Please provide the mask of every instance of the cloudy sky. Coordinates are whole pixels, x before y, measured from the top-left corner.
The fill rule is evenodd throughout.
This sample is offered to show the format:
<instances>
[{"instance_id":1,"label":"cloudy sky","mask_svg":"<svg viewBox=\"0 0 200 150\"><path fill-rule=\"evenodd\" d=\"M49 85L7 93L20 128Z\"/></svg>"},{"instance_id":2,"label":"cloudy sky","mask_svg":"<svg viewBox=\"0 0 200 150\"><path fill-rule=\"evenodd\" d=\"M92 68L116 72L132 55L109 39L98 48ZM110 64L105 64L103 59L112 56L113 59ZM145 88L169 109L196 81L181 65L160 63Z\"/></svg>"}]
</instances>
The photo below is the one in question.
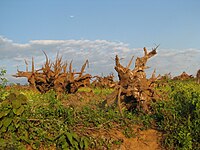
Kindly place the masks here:
<instances>
[{"instance_id":1,"label":"cloudy sky","mask_svg":"<svg viewBox=\"0 0 200 150\"><path fill-rule=\"evenodd\" d=\"M143 55L143 47L147 47L150 50L157 45L160 44L157 55L148 62L148 66L152 67L146 71L149 75L155 68L158 74L163 74L171 72L174 76L179 74L184 71L190 74L195 75L200 66L200 21L199 17L200 11L200 0L98 0L28 0L0 0L0 67L4 67L7 71L7 77L12 82L25 82L11 77L11 75L16 73L17 67L21 70L25 70L24 58L30 63L32 56L35 60L36 67L40 68L45 61L45 57L42 51L43 49L53 61L58 51L63 58L69 62L73 59L73 67L78 71L86 59L89 59L90 66L85 71L94 75L107 75L112 72L115 73L114 66L114 58L117 53L122 59L122 64L126 65L133 55L136 57Z\"/></svg>"}]
</instances>

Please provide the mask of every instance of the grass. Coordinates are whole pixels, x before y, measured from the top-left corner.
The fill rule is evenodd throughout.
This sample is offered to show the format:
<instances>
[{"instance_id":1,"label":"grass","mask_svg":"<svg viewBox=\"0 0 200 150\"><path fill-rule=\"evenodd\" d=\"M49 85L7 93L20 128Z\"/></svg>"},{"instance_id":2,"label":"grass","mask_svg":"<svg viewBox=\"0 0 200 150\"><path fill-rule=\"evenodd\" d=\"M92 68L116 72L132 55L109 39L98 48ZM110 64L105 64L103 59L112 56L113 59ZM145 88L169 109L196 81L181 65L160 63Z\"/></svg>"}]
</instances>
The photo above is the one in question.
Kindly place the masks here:
<instances>
[{"instance_id":1,"label":"grass","mask_svg":"<svg viewBox=\"0 0 200 150\"><path fill-rule=\"evenodd\" d=\"M199 149L200 145L199 136L200 138L200 86L193 81L169 81L167 85L157 88L161 95L166 95L161 97L159 101L152 103L151 107L152 113L148 114L145 114L136 110L132 112L123 111L124 117L122 117L118 110L118 107L104 108L101 104L107 95L113 92L113 89L87 88L80 88L77 94L63 95L62 99L57 99L55 91L50 91L44 94L39 93L31 90L10 89L10 90L1 89L0 93L2 101L6 101L6 97L11 93L22 94L27 97L27 104L23 113L18 116L4 116L9 118L14 117L19 120L20 127L15 127L11 130L11 124L5 132L1 132L1 124L0 127L0 148L6 149L10 148L19 149L23 149L28 145L34 149L45 148L65 149L67 147L77 149L87 149L88 147L92 149L110 149L118 147L123 144L123 140L110 136L102 136L111 130L119 130L128 138L137 136L136 129L144 130L150 128L155 128L163 133L162 146L167 149ZM0 109L2 112L3 107L1 102ZM82 109L77 109L78 106Z\"/></svg>"}]
</instances>

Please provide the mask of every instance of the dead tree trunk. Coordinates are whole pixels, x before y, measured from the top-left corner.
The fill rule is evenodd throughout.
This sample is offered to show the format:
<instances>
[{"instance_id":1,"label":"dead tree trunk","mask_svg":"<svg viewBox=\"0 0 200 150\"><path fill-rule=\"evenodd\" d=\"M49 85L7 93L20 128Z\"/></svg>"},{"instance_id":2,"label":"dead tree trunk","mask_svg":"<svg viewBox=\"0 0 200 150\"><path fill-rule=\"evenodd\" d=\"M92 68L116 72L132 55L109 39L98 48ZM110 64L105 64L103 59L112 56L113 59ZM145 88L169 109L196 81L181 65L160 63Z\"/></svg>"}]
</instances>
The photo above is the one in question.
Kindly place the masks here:
<instances>
[{"instance_id":1,"label":"dead tree trunk","mask_svg":"<svg viewBox=\"0 0 200 150\"><path fill-rule=\"evenodd\" d=\"M121 110L121 102L125 105L128 110L131 110L135 108L141 109L147 112L149 111L149 105L150 101L155 99L155 92L153 88L154 86L154 82L155 82L157 78L155 76L155 70L150 79L147 79L146 76L145 69L149 68L146 66L147 60L156 55L156 51L157 47L152 50L152 51L148 53L146 48L144 48L144 56L140 58L138 57L135 62L135 67L132 71L130 68L133 58L132 56L132 58L127 66L127 67L122 66L120 63L118 55L116 55L115 62L116 63L115 70L117 71L119 79L119 82L116 88L117 92L115 91L108 97L107 102L108 105L112 105L115 101L118 101L118 105Z\"/></svg>"},{"instance_id":2,"label":"dead tree trunk","mask_svg":"<svg viewBox=\"0 0 200 150\"><path fill-rule=\"evenodd\" d=\"M197 72L196 76L197 82L199 85L200 83L200 68Z\"/></svg>"}]
</instances>

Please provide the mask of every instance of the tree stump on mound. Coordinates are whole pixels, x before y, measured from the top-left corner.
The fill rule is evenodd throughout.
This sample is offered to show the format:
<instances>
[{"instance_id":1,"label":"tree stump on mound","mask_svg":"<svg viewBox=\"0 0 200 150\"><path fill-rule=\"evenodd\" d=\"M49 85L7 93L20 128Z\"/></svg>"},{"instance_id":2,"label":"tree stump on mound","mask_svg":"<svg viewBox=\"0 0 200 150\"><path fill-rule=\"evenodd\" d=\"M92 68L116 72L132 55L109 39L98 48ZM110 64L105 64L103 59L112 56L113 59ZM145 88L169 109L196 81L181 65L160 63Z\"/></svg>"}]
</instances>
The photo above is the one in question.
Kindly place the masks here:
<instances>
[{"instance_id":1,"label":"tree stump on mound","mask_svg":"<svg viewBox=\"0 0 200 150\"><path fill-rule=\"evenodd\" d=\"M110 106L116 102L121 112L123 107L125 106L128 110L132 110L136 108L140 110L141 109L146 112L149 112L149 106L150 102L155 100L157 98L157 94L156 94L154 89L155 83L158 77L155 76L155 70L153 73L151 77L152 78L147 79L146 76L145 69L149 68L146 66L147 60L157 54L156 49L158 48L157 47L148 53L146 48L144 48L144 56L140 58L138 57L135 62L135 67L131 71L130 67L132 63L133 59L133 56L132 58L127 66L128 67L125 67L120 64L120 60L117 54L115 60L116 67L115 65L115 70L117 71L119 79L118 85L116 86L115 91L108 96L106 100L106 105Z\"/></svg>"}]
</instances>

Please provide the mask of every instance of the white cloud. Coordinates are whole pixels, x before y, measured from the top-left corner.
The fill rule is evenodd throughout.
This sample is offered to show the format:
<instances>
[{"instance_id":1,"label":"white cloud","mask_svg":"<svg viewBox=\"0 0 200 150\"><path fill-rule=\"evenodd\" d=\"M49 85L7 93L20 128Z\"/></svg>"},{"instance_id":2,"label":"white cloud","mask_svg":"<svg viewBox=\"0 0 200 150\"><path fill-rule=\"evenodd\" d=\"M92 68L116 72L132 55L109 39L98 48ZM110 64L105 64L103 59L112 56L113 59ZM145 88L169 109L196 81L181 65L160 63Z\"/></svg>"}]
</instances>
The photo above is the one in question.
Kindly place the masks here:
<instances>
[{"instance_id":1,"label":"white cloud","mask_svg":"<svg viewBox=\"0 0 200 150\"><path fill-rule=\"evenodd\" d=\"M74 69L79 70L86 59L88 59L90 63L90 68L85 71L93 75L100 74L108 75L111 71L115 73L114 67L115 63L113 59L114 59L116 54L118 54L120 58L125 58L120 62L126 66L133 55L134 55L134 59L143 55L143 48L131 48L128 44L121 42L116 42L104 40L93 40L95 41L87 40L33 40L25 44L15 43L11 40L0 36L0 67L3 66L8 70L8 74L15 74L18 66L20 70L25 70L25 66L24 59L28 60L31 67L31 58L34 57L36 68L41 66L45 61L45 57L42 51L43 50L46 52L50 59L54 60L58 51L63 60L67 60L69 62L73 59L73 65ZM156 68L158 74L162 74L171 72L173 76L174 75L180 74L183 70L191 74L196 74L196 70L200 68L199 63L200 65L200 49L184 49L180 50L176 49L163 49L159 47L157 55L149 60L148 65L151 68L147 70L150 75L154 68ZM14 81L14 79L10 77L10 80ZM132 66L134 66L134 62Z\"/></svg>"},{"instance_id":2,"label":"white cloud","mask_svg":"<svg viewBox=\"0 0 200 150\"><path fill-rule=\"evenodd\" d=\"M188 72L187 73L195 75L197 70L200 69L200 58L199 60L200 54L200 49L195 49L189 48L191 49L183 49L179 50L175 49L162 49L158 50L157 58L156 56L150 63L151 66L155 66L156 69L157 67L157 72L161 74L167 73L171 72L173 76L175 76L183 72L184 71Z\"/></svg>"},{"instance_id":3,"label":"white cloud","mask_svg":"<svg viewBox=\"0 0 200 150\"><path fill-rule=\"evenodd\" d=\"M51 45L62 44L66 42L63 40L31 40L30 43L32 45L36 44L37 45Z\"/></svg>"}]
</instances>

